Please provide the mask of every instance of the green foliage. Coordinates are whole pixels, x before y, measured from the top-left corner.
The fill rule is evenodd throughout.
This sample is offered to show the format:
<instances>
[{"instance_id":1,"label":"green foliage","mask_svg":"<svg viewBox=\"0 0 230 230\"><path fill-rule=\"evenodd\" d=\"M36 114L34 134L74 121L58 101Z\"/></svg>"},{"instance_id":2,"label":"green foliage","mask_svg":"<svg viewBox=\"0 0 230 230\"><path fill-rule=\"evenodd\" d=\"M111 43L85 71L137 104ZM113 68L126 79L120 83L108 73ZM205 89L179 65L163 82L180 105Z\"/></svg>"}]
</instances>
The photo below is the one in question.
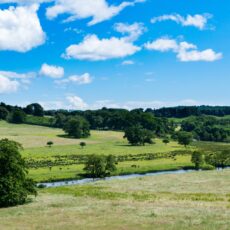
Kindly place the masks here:
<instances>
[{"instance_id":1,"label":"green foliage","mask_svg":"<svg viewBox=\"0 0 230 230\"><path fill-rule=\"evenodd\" d=\"M162 141L163 143L167 145L168 144L170 143L170 139L167 137L165 137Z\"/></svg>"},{"instance_id":2,"label":"green foliage","mask_svg":"<svg viewBox=\"0 0 230 230\"><path fill-rule=\"evenodd\" d=\"M36 195L36 191L34 182L30 179L27 179L27 171L25 162L18 151L22 148L20 144L16 142L6 139L2 139L4 140L0 140L0 166L1 164L0 171L0 207L5 207L19 205L25 203L29 194Z\"/></svg>"},{"instance_id":3,"label":"green foliage","mask_svg":"<svg viewBox=\"0 0 230 230\"><path fill-rule=\"evenodd\" d=\"M29 105L25 108L25 112L28 114L36 116L42 116L44 115L44 111L41 105L37 103L34 103Z\"/></svg>"},{"instance_id":4,"label":"green foliage","mask_svg":"<svg viewBox=\"0 0 230 230\"><path fill-rule=\"evenodd\" d=\"M90 136L90 131L89 124L84 118L79 116L74 116L76 117L71 117L65 124L63 129L68 135L68 136L76 138L85 138Z\"/></svg>"},{"instance_id":5,"label":"green foliage","mask_svg":"<svg viewBox=\"0 0 230 230\"><path fill-rule=\"evenodd\" d=\"M195 167L197 170L200 169L204 162L204 160L203 156L201 152L196 151L192 153L191 161L195 166Z\"/></svg>"},{"instance_id":6,"label":"green foliage","mask_svg":"<svg viewBox=\"0 0 230 230\"><path fill-rule=\"evenodd\" d=\"M224 150L222 151L216 152L208 154L205 157L205 161L206 163L211 165L215 167L225 167L230 166L230 150Z\"/></svg>"},{"instance_id":7,"label":"green foliage","mask_svg":"<svg viewBox=\"0 0 230 230\"><path fill-rule=\"evenodd\" d=\"M66 122L67 118L64 114L60 113L57 113L55 116L54 127L63 128Z\"/></svg>"},{"instance_id":8,"label":"green foliage","mask_svg":"<svg viewBox=\"0 0 230 230\"><path fill-rule=\"evenodd\" d=\"M44 117L29 115L27 115L25 119L25 122L23 123L34 125L45 126L50 127L54 126L54 121L56 120L52 117L48 117L42 116Z\"/></svg>"},{"instance_id":9,"label":"green foliage","mask_svg":"<svg viewBox=\"0 0 230 230\"><path fill-rule=\"evenodd\" d=\"M111 155L107 156L97 155L93 155L89 156L85 164L84 170L90 177L95 178L102 178L114 171L116 171L116 167L115 163L116 163L115 157Z\"/></svg>"},{"instance_id":10,"label":"green foliage","mask_svg":"<svg viewBox=\"0 0 230 230\"><path fill-rule=\"evenodd\" d=\"M193 138L192 134L188 132L182 131L181 130L178 134L177 139L178 139L178 143L185 146L185 147L187 146L192 142Z\"/></svg>"},{"instance_id":11,"label":"green foliage","mask_svg":"<svg viewBox=\"0 0 230 230\"><path fill-rule=\"evenodd\" d=\"M129 127L125 132L124 138L128 138L127 139L131 145L145 145L145 143L153 144L152 138L154 137L152 132L146 129L145 129L138 125L135 126Z\"/></svg>"},{"instance_id":12,"label":"green foliage","mask_svg":"<svg viewBox=\"0 0 230 230\"><path fill-rule=\"evenodd\" d=\"M0 120L6 120L8 116L9 112L8 111L5 107L0 106Z\"/></svg>"},{"instance_id":13,"label":"green foliage","mask_svg":"<svg viewBox=\"0 0 230 230\"><path fill-rule=\"evenodd\" d=\"M21 124L25 122L26 115L23 111L19 109L15 109L10 115L9 122L17 124Z\"/></svg>"},{"instance_id":14,"label":"green foliage","mask_svg":"<svg viewBox=\"0 0 230 230\"><path fill-rule=\"evenodd\" d=\"M51 141L48 141L47 144L47 146L51 147L51 146L55 144Z\"/></svg>"},{"instance_id":15,"label":"green foliage","mask_svg":"<svg viewBox=\"0 0 230 230\"><path fill-rule=\"evenodd\" d=\"M83 149L86 145L86 143L84 142L80 142L81 149L82 147Z\"/></svg>"},{"instance_id":16,"label":"green foliage","mask_svg":"<svg viewBox=\"0 0 230 230\"><path fill-rule=\"evenodd\" d=\"M181 128L183 131L192 132L194 136L197 140L205 141L209 141L222 142L227 141L227 139L230 134L229 130L226 129L227 126L229 126L228 120L218 119L214 117L208 116L199 116L197 117L191 117L183 121L181 125Z\"/></svg>"}]
</instances>

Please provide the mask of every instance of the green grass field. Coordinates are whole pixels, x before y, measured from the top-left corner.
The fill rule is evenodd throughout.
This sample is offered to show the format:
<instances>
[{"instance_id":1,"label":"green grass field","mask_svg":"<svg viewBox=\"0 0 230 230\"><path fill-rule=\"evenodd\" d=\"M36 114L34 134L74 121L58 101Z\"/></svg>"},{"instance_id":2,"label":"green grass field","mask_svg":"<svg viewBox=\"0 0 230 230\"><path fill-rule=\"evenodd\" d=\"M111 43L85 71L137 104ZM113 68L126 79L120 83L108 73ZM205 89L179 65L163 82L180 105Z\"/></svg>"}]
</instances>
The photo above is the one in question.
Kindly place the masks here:
<instances>
[{"instance_id":1,"label":"green grass field","mask_svg":"<svg viewBox=\"0 0 230 230\"><path fill-rule=\"evenodd\" d=\"M124 180L102 181L87 185L81 186L74 186L46 189L40 191L38 197L34 199L32 203L12 208L0 209L0 228L5 230L48 229L46 230L56 229L54 230L63 229L67 230L78 229L86 229L111 230L115 229L136 230L142 229L149 230L156 229L163 230L226 230L230 229L230 170L218 171L197 172L180 175L164 175Z\"/></svg>"},{"instance_id":2,"label":"green grass field","mask_svg":"<svg viewBox=\"0 0 230 230\"><path fill-rule=\"evenodd\" d=\"M26 161L30 163L29 176L39 182L44 181L50 181L81 178L83 173L83 166L82 159L91 154L102 154L107 155L111 154L121 158L117 166L117 171L113 174L119 174L142 173L166 170L176 170L185 167L192 167L190 154L182 154L195 149L198 147L205 150L210 149L214 149L229 148L229 144L209 143L202 143L204 142L195 143L190 147L186 148L180 145L175 142L171 142L167 145L163 144L161 139L155 139L156 144L143 146L130 146L123 136L123 132L105 131L91 131L91 137L86 139L76 139L66 138L63 131L59 129L30 125L16 125L0 121L0 138L6 138L20 142L24 148L22 154ZM45 145L49 141L54 141L54 146L50 148ZM82 141L86 142L87 146L83 149L78 145ZM179 152L178 155L170 157L170 153ZM152 158L158 155L158 159Z\"/></svg>"},{"instance_id":3,"label":"green grass field","mask_svg":"<svg viewBox=\"0 0 230 230\"><path fill-rule=\"evenodd\" d=\"M79 178L83 171L83 164L74 162L71 158L86 156L90 154L102 154L107 155L112 154L116 156L128 156L130 157L123 162L119 162L118 167L117 174L136 173L143 173L153 171L176 169L180 169L184 166L191 166L190 160L190 156L178 156L175 158L171 158L152 160L136 159L136 156L141 154L144 155L162 153L163 155L173 151L181 151L186 149L182 146L178 145L176 142L172 142L167 145L163 144L161 139L155 139L156 144L143 146L130 146L123 136L123 132L105 131L91 131L91 137L89 138L80 140L76 139L66 138L63 131L60 129L29 125L19 125L11 124L1 121L0 124L0 138L6 138L20 142L24 148L22 152L23 157L29 161L35 161L44 165L29 169L31 177L37 181L45 181L65 179L75 178ZM82 149L79 145L80 141L85 141L88 145ZM54 141L54 146L50 148L45 145L49 141ZM53 162L56 164L52 168L48 167L49 162Z\"/></svg>"}]
</instances>

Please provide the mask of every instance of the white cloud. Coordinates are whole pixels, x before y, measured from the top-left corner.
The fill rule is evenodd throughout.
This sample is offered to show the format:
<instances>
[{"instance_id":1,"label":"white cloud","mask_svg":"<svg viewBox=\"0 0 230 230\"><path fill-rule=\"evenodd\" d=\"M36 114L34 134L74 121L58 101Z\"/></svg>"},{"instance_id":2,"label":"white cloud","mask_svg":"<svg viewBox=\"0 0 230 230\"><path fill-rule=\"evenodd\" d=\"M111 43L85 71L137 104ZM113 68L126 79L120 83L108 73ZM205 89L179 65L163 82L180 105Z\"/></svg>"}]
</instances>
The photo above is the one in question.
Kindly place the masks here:
<instances>
[{"instance_id":1,"label":"white cloud","mask_svg":"<svg viewBox=\"0 0 230 230\"><path fill-rule=\"evenodd\" d=\"M202 15L198 14L191 16L193 15L188 15L185 17L182 16L178 14L172 14L168 15L163 15L158 17L154 17L151 21L153 23L155 23L170 20L182 25L183 26L193 26L201 30L205 29L209 19L212 18L212 15L208 14L204 14Z\"/></svg>"},{"instance_id":2,"label":"white cloud","mask_svg":"<svg viewBox=\"0 0 230 230\"><path fill-rule=\"evenodd\" d=\"M66 79L60 80L55 81L56 84L63 85L70 83L79 84L77 85L90 84L92 82L92 78L89 73L85 73L81 75L73 75Z\"/></svg>"},{"instance_id":3,"label":"white cloud","mask_svg":"<svg viewBox=\"0 0 230 230\"><path fill-rule=\"evenodd\" d=\"M177 53L177 57L180 61L185 62L189 62L202 61L211 62L216 61L222 58L223 57L222 53L217 53L211 49L207 49L202 51L199 51L196 45L186 42L177 42L176 40L167 38L162 38L155 40L156 41L146 43L144 46L146 49L151 50L163 52L170 51Z\"/></svg>"},{"instance_id":4,"label":"white cloud","mask_svg":"<svg viewBox=\"0 0 230 230\"><path fill-rule=\"evenodd\" d=\"M0 4L9 3L14 3L22 5L30 5L35 3L40 4L40 3L51 2L55 0L0 0Z\"/></svg>"},{"instance_id":5,"label":"white cloud","mask_svg":"<svg viewBox=\"0 0 230 230\"><path fill-rule=\"evenodd\" d=\"M220 59L224 56L220 53L217 53L215 52L211 49L206 49L208 50L200 51L196 50L188 51L183 51L179 52L177 56L180 61L185 62L199 61L203 61L212 62Z\"/></svg>"},{"instance_id":6,"label":"white cloud","mask_svg":"<svg viewBox=\"0 0 230 230\"><path fill-rule=\"evenodd\" d=\"M92 20L87 24L90 25L90 26L101 22L109 19L117 15L124 9L129 6L133 6L137 3L146 1L145 0L125 1L121 3L122 4L116 6L114 5L109 5L107 1L105 0L56 0L55 5L48 8L46 14L49 19L53 19L57 17L58 15L63 14L67 14L72 15L64 21L71 21L79 19L92 18Z\"/></svg>"},{"instance_id":7,"label":"white cloud","mask_svg":"<svg viewBox=\"0 0 230 230\"><path fill-rule=\"evenodd\" d=\"M14 80L12 80L4 76L3 77L0 73L0 94L10 93L15 92L17 91L20 85L20 83L18 81Z\"/></svg>"},{"instance_id":8,"label":"white cloud","mask_svg":"<svg viewBox=\"0 0 230 230\"><path fill-rule=\"evenodd\" d=\"M37 46L41 45L45 42L46 36L41 27L39 19L37 15L38 5L34 4L30 6L11 7L4 10L0 10L0 50L8 50L22 52L26 52Z\"/></svg>"},{"instance_id":9,"label":"white cloud","mask_svg":"<svg viewBox=\"0 0 230 230\"><path fill-rule=\"evenodd\" d=\"M129 35L123 38L127 40L127 41L131 41L131 42L136 40L144 33L146 29L142 23L127 24L123 23L116 23L114 27L114 28L116 31L121 33L125 35L126 34L128 34Z\"/></svg>"},{"instance_id":10,"label":"white cloud","mask_svg":"<svg viewBox=\"0 0 230 230\"><path fill-rule=\"evenodd\" d=\"M136 63L134 61L130 60L126 60L122 62L122 65L134 65Z\"/></svg>"},{"instance_id":11,"label":"white cloud","mask_svg":"<svg viewBox=\"0 0 230 230\"><path fill-rule=\"evenodd\" d=\"M138 108L142 108L145 109L149 108L156 109L164 107L172 107L181 105L182 106L189 106L200 105L209 104L211 103L201 102L191 99L187 99L175 101L163 101L159 100L139 101L130 101L118 102L111 100L106 99L104 100L98 100L91 104L89 104L82 99L81 97L75 95L71 95L69 96L68 96L63 100L40 102L39 103L46 109L57 109L78 110L86 110L90 109L93 110L100 109L104 107L109 108L121 108L130 110Z\"/></svg>"},{"instance_id":12,"label":"white cloud","mask_svg":"<svg viewBox=\"0 0 230 230\"><path fill-rule=\"evenodd\" d=\"M28 73L19 73L8 71L0 71L0 93L7 93L14 92L18 91L19 88L22 88L27 89L30 83L31 83L31 79L35 77L36 75L37 74L32 72Z\"/></svg>"},{"instance_id":13,"label":"white cloud","mask_svg":"<svg viewBox=\"0 0 230 230\"><path fill-rule=\"evenodd\" d=\"M52 78L62 78L64 75L64 68L59 66L49 65L45 63L44 63L41 68L40 71L40 75L46 76Z\"/></svg>"},{"instance_id":14,"label":"white cloud","mask_svg":"<svg viewBox=\"0 0 230 230\"><path fill-rule=\"evenodd\" d=\"M84 110L88 108L88 104L84 102L85 101L81 98L77 96L69 96L66 98L69 103L70 103L69 108L69 109L78 110Z\"/></svg>"},{"instance_id":15,"label":"white cloud","mask_svg":"<svg viewBox=\"0 0 230 230\"><path fill-rule=\"evenodd\" d=\"M158 39L152 42L148 42L144 45L146 49L150 50L154 50L164 52L172 50L176 50L178 47L177 42L175 40L166 38L161 38L159 39Z\"/></svg>"},{"instance_id":16,"label":"white cloud","mask_svg":"<svg viewBox=\"0 0 230 230\"><path fill-rule=\"evenodd\" d=\"M17 79L22 79L26 80L24 79L28 80L35 77L36 75L37 74L33 72L25 73L19 73L8 71L0 71L0 75L8 78Z\"/></svg>"},{"instance_id":17,"label":"white cloud","mask_svg":"<svg viewBox=\"0 0 230 230\"><path fill-rule=\"evenodd\" d=\"M82 42L76 45L72 45L67 48L66 52L63 56L66 58L72 58L82 60L86 60L95 61L111 59L116 58L120 58L128 56L133 54L140 50L140 47L136 46L132 43L125 40L126 39L113 37L106 39L101 39L101 40L95 35L87 35Z\"/></svg>"}]
</instances>

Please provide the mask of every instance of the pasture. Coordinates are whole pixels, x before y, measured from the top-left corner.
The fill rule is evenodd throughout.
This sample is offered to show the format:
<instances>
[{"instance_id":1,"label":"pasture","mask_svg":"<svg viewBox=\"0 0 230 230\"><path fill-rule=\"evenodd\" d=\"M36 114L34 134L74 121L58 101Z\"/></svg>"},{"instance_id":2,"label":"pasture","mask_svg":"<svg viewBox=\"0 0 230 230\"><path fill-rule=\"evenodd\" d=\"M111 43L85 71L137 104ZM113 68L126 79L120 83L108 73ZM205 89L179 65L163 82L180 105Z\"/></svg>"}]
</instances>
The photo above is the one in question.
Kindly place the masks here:
<instances>
[{"instance_id":1,"label":"pasture","mask_svg":"<svg viewBox=\"0 0 230 230\"><path fill-rule=\"evenodd\" d=\"M0 227L5 230L19 229L48 229L98 229L102 230L125 229L139 230L140 229L165 229L176 230L180 229L197 230L228 230L230 227L230 170L216 171L196 172L180 175L164 175L124 180L102 181L87 185L81 186L74 186L55 188L40 190L39 195L33 202L25 205L12 208L0 209Z\"/></svg>"},{"instance_id":2,"label":"pasture","mask_svg":"<svg viewBox=\"0 0 230 230\"><path fill-rule=\"evenodd\" d=\"M75 139L67 138L61 129L43 127L23 124L19 125L11 124L1 121L0 124L0 138L6 138L17 141L23 145L24 149L22 153L30 167L29 172L30 176L37 181L48 181L65 179L80 178L83 171L83 160L90 154L102 154L107 155L111 154L117 156L119 159L117 174L136 173L143 173L153 171L179 169L185 166L187 167L191 166L190 160L190 156L186 155L170 156L171 152L178 151L188 151L194 149L194 147L186 148L177 144L176 142L171 142L167 145L163 143L161 139L155 139L155 144L143 146L130 146L127 141L128 140L123 139L123 132L105 131L91 131L91 136L86 139ZM48 141L52 141L55 146L49 147L45 146ZM81 148L79 143L83 141L86 142L86 147Z\"/></svg>"}]
</instances>

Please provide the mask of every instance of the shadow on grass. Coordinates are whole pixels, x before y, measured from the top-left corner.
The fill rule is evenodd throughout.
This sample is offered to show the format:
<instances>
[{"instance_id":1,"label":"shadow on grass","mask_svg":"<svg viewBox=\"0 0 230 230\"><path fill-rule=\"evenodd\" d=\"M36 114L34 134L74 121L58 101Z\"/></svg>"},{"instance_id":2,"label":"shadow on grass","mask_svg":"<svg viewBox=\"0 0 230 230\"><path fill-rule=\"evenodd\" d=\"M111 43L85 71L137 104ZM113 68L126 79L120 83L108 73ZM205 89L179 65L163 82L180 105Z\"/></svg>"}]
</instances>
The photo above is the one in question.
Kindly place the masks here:
<instances>
[{"instance_id":1,"label":"shadow on grass","mask_svg":"<svg viewBox=\"0 0 230 230\"><path fill-rule=\"evenodd\" d=\"M77 138L69 136L66 134L60 134L56 136L62 138L71 139L80 140L80 138Z\"/></svg>"}]
</instances>

